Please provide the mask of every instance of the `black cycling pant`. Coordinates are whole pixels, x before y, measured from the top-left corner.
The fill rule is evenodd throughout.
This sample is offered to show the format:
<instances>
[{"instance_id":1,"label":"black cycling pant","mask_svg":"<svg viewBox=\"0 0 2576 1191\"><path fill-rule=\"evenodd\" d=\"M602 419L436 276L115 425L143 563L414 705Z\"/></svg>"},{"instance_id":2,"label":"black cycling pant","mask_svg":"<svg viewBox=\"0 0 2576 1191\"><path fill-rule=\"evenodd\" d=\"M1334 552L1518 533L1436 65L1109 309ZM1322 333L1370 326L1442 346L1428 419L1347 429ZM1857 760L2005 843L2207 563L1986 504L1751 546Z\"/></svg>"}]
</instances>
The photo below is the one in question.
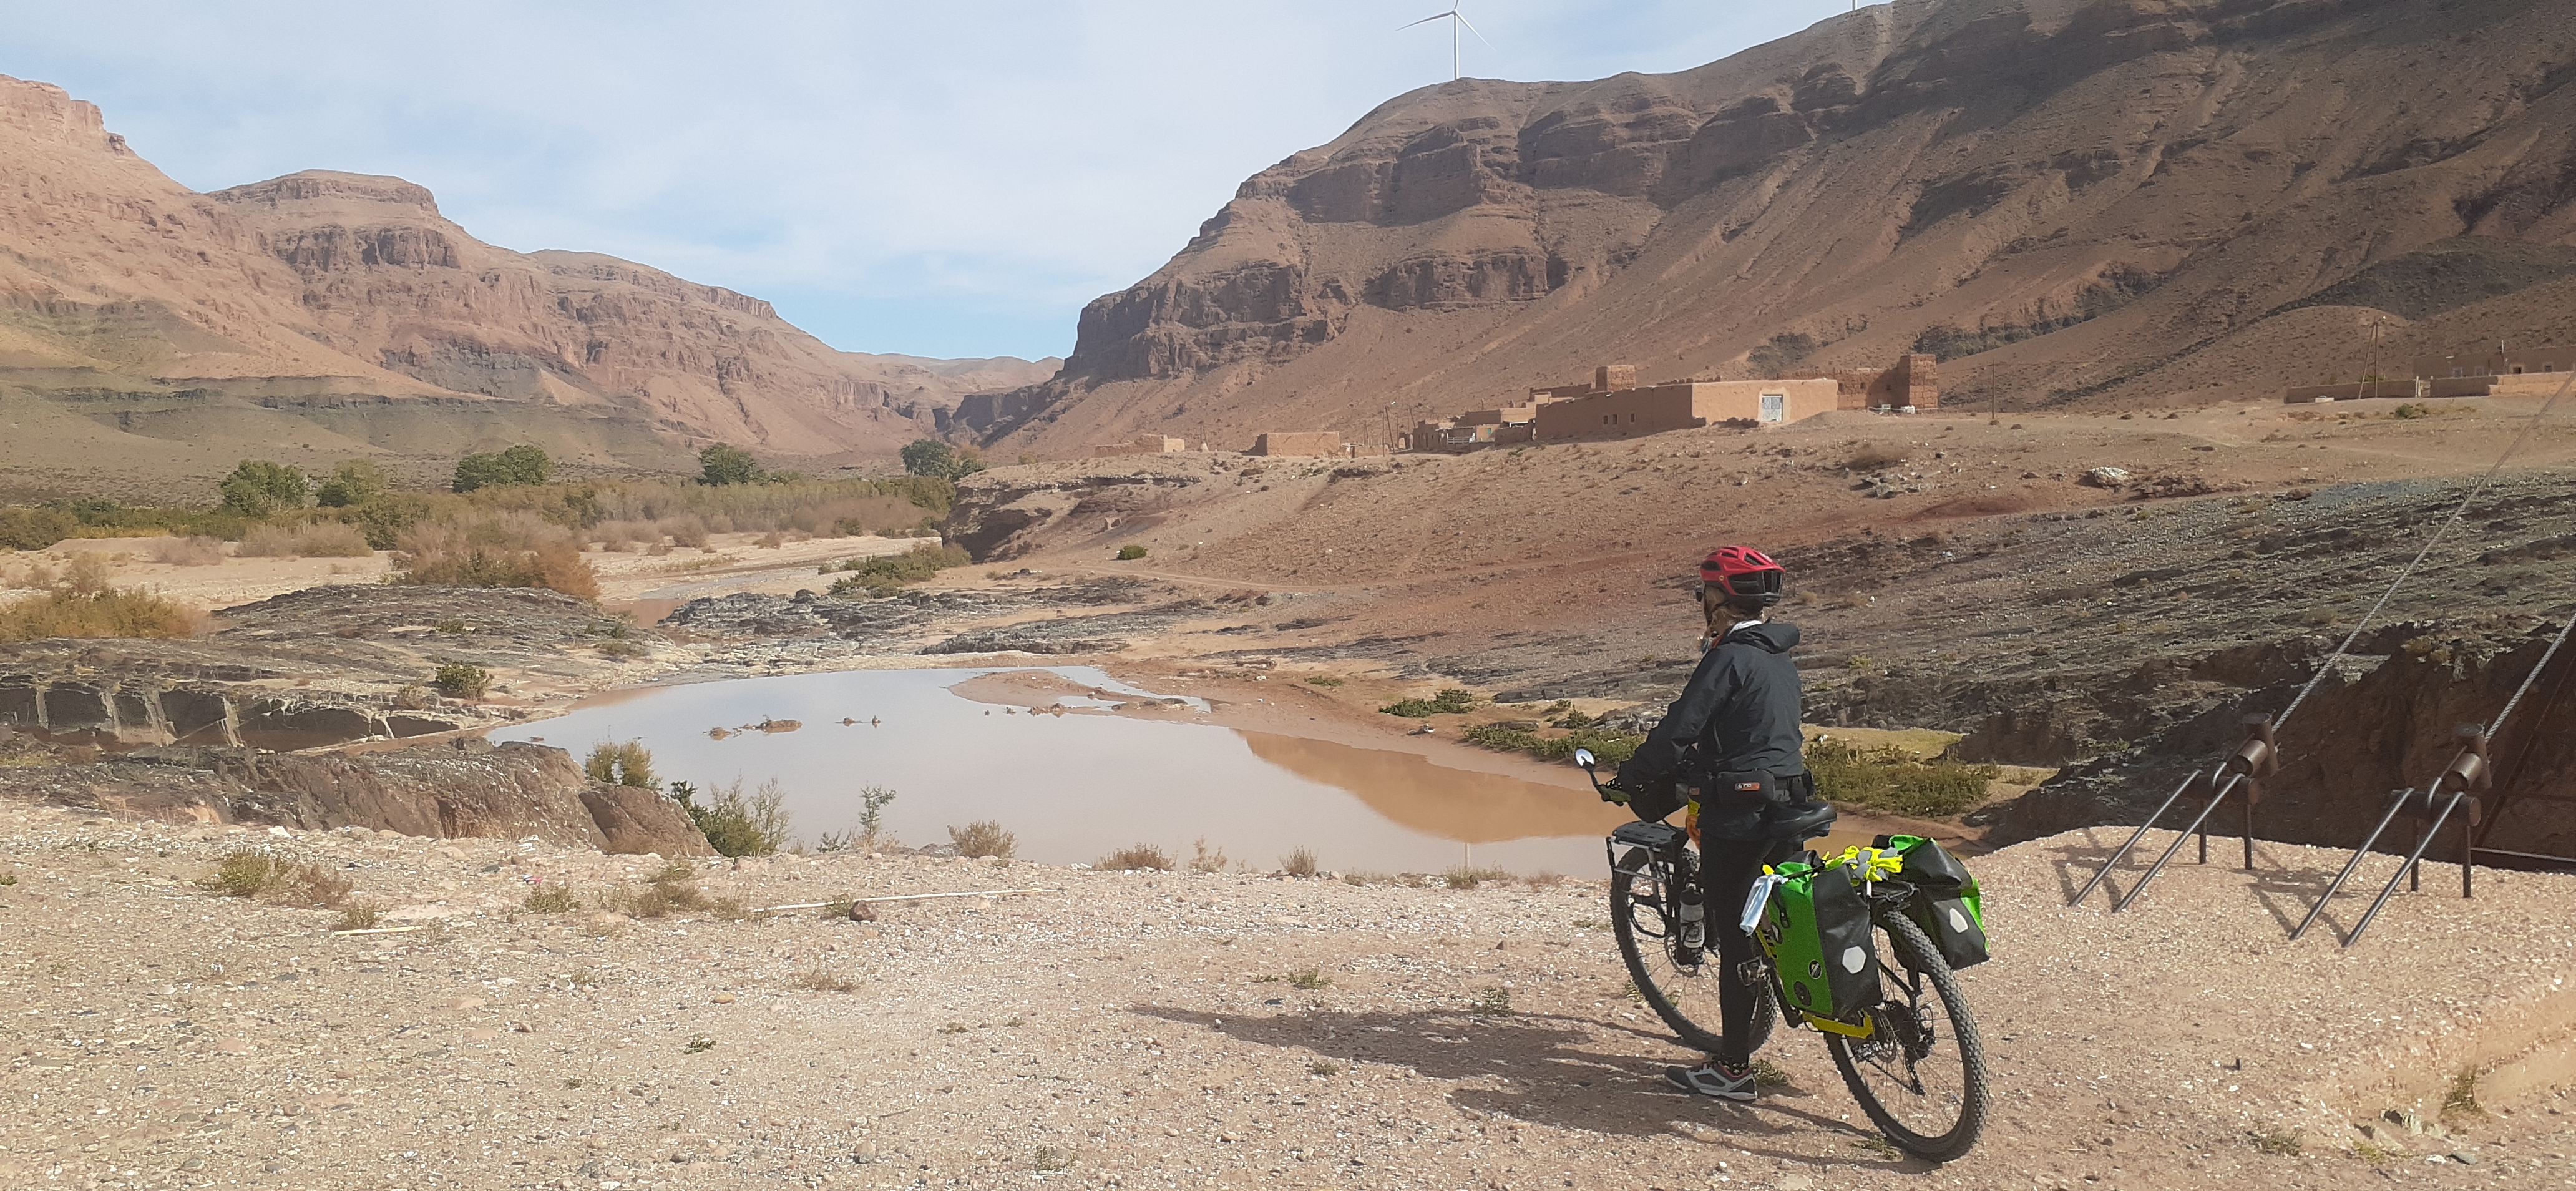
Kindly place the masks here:
<instances>
[{"instance_id":1,"label":"black cycling pant","mask_svg":"<svg viewBox=\"0 0 2576 1191\"><path fill-rule=\"evenodd\" d=\"M1756 954L1753 938L1739 929L1741 913L1753 882L1766 866L1793 858L1803 851L1802 841L1781 840L1740 841L1702 839L1700 873L1708 932L1715 941L1720 964L1719 983L1722 1023L1722 1048L1715 1058L1725 1065L1741 1068L1749 1061L1754 1018L1759 1002L1759 987L1743 979L1743 966Z\"/></svg>"}]
</instances>

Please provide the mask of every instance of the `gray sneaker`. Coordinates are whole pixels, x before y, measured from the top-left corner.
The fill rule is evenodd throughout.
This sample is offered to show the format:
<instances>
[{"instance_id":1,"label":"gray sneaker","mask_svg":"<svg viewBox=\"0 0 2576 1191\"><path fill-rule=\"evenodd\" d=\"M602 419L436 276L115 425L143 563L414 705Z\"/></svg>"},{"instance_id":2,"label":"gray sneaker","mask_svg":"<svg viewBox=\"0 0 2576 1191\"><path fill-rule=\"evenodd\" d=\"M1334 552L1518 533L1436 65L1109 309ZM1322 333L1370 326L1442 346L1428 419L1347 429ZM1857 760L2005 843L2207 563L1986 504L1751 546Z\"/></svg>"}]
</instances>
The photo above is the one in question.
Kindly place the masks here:
<instances>
[{"instance_id":1,"label":"gray sneaker","mask_svg":"<svg viewBox=\"0 0 2576 1191\"><path fill-rule=\"evenodd\" d=\"M1666 1081L1683 1092L1741 1102L1750 1102L1757 1098L1756 1079L1750 1067L1732 1068L1713 1060L1706 1065L1695 1068L1668 1067L1664 1073Z\"/></svg>"}]
</instances>

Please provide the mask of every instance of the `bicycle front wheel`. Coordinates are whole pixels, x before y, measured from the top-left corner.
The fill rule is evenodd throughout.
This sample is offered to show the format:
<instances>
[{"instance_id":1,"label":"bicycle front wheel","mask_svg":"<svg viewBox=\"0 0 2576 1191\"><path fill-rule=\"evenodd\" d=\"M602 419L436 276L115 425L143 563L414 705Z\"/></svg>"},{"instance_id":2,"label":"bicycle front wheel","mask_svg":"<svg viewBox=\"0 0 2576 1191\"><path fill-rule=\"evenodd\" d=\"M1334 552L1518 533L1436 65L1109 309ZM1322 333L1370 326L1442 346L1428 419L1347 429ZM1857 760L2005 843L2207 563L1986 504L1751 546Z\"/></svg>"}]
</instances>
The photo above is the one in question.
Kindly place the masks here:
<instances>
[{"instance_id":1,"label":"bicycle front wheel","mask_svg":"<svg viewBox=\"0 0 2576 1191\"><path fill-rule=\"evenodd\" d=\"M1881 963L1882 1004L1868 1011L1875 1030L1865 1040L1827 1033L1827 1046L1851 1093L1889 1141L1911 1155L1940 1162L1964 1155L1977 1141L1988 1106L1988 1087L1980 1037L1954 972L1918 926L1900 912L1886 911L1873 916L1885 944Z\"/></svg>"},{"instance_id":2,"label":"bicycle front wheel","mask_svg":"<svg viewBox=\"0 0 2576 1191\"><path fill-rule=\"evenodd\" d=\"M1610 893L1611 926L1634 990L1678 1036L1682 1044L1714 1055L1721 1047L1723 1020L1719 979L1721 961L1713 946L1696 955L1696 962L1685 964L1676 959L1675 925L1665 918L1663 890L1652 875L1618 871L1613 874ZM1769 980L1754 983L1757 1000L1748 1050L1758 1049L1769 1037L1775 1015ZM1708 929L1734 929L1732 923Z\"/></svg>"}]
</instances>

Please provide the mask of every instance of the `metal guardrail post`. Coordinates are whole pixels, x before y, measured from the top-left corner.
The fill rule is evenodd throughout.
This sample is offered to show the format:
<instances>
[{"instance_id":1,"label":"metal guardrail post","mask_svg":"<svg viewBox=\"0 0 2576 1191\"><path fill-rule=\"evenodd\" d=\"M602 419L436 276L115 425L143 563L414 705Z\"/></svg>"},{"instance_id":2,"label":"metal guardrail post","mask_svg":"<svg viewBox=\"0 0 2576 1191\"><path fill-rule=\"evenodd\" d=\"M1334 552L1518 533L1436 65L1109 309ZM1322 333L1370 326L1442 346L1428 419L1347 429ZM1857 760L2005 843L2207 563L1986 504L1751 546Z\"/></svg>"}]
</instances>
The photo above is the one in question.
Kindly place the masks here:
<instances>
[{"instance_id":1,"label":"metal guardrail post","mask_svg":"<svg viewBox=\"0 0 2576 1191\"><path fill-rule=\"evenodd\" d=\"M2455 730L2455 737L2462 741L2462 749L2443 776L2452 779L2456 788L2468 795L2468 816L2463 822L2462 848L2461 855L2463 898L2474 897L2473 875L2477 829L2482 820L2482 802L2476 795L2491 788L2492 779L2488 756L2489 742L2482 725L2463 725Z\"/></svg>"},{"instance_id":2,"label":"metal guardrail post","mask_svg":"<svg viewBox=\"0 0 2576 1191\"><path fill-rule=\"evenodd\" d=\"M2466 790L2455 792L2433 817L2430 824L2398 873L2393 874L2371 905L2357 922L2342 944L2346 949L2357 942L2395 891L2400 880L2419 865L2424 853L2431 844L2450 815L2462 802L2471 799Z\"/></svg>"},{"instance_id":3,"label":"metal guardrail post","mask_svg":"<svg viewBox=\"0 0 2576 1191\"><path fill-rule=\"evenodd\" d=\"M2317 902L2289 936L2294 942L2303 936L2321 916L2328 903L2369 854L2371 848L2398 814L2417 794L2413 788L2390 791L2387 810L2356 851L2331 882Z\"/></svg>"},{"instance_id":4,"label":"metal guardrail post","mask_svg":"<svg viewBox=\"0 0 2576 1191\"><path fill-rule=\"evenodd\" d=\"M2239 786L2245 787L2249 802L2260 795L2255 779L2277 771L2277 752L2269 716L2254 714L2243 717L2247 740L2211 775L2230 774L2200 811L2125 897L2113 903L2114 913L2134 902L2193 834L2202 831L2210 814ZM2251 822L2249 809L2244 849L2247 870L2252 869Z\"/></svg>"},{"instance_id":5,"label":"metal guardrail post","mask_svg":"<svg viewBox=\"0 0 2576 1191\"><path fill-rule=\"evenodd\" d=\"M2206 772L2194 769L2168 796L2125 842L2108 857L2101 868L2069 902L2070 906L2079 904L2100 886L2109 873L2130 853L2152 827L2187 791L2207 778L2214 778L2215 770Z\"/></svg>"}]
</instances>

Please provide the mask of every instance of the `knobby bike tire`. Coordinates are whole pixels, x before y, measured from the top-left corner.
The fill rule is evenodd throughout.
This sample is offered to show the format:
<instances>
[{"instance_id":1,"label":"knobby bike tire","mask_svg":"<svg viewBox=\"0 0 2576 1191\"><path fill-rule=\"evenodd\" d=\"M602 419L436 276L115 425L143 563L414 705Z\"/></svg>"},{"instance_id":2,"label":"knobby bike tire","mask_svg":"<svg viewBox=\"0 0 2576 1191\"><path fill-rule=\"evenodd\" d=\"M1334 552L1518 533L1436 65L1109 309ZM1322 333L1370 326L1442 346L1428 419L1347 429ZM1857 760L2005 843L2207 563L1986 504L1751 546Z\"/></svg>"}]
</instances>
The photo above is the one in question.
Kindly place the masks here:
<instances>
[{"instance_id":1,"label":"knobby bike tire","mask_svg":"<svg viewBox=\"0 0 2576 1191\"><path fill-rule=\"evenodd\" d=\"M1923 976L1945 1007L1949 1032L1946 1040L1956 1048L1963 1069L1960 1112L1953 1126L1938 1135L1927 1135L1910 1129L1882 1104L1861 1073L1852 1040L1839 1035L1827 1034L1828 1049L1850 1092L1890 1142L1909 1154L1931 1161L1945 1161L1964 1155L1977 1141L1989 1104L1989 1089L1980 1036L1952 969L1915 923L1899 912L1879 912L1872 917L1892 945L1893 958L1904 967Z\"/></svg>"},{"instance_id":2,"label":"knobby bike tire","mask_svg":"<svg viewBox=\"0 0 2576 1191\"><path fill-rule=\"evenodd\" d=\"M1715 1055L1721 1048L1723 1019L1703 1024L1679 1007L1647 960L1648 950L1668 959L1665 940L1640 934L1635 928L1636 906L1630 890L1635 875L1622 871L1613 873L1610 892L1611 925L1624 964L1636 989L1661 1020L1675 1031L1683 1045ZM1769 979L1754 983L1756 1003L1748 1053L1768 1041L1776 1016ZM1701 968L1712 992L1705 998L1694 998L1714 1006L1719 959L1713 947ZM1734 929L1732 922L1721 926L1712 922L1709 929ZM1659 909L1646 910L1661 919Z\"/></svg>"}]
</instances>

